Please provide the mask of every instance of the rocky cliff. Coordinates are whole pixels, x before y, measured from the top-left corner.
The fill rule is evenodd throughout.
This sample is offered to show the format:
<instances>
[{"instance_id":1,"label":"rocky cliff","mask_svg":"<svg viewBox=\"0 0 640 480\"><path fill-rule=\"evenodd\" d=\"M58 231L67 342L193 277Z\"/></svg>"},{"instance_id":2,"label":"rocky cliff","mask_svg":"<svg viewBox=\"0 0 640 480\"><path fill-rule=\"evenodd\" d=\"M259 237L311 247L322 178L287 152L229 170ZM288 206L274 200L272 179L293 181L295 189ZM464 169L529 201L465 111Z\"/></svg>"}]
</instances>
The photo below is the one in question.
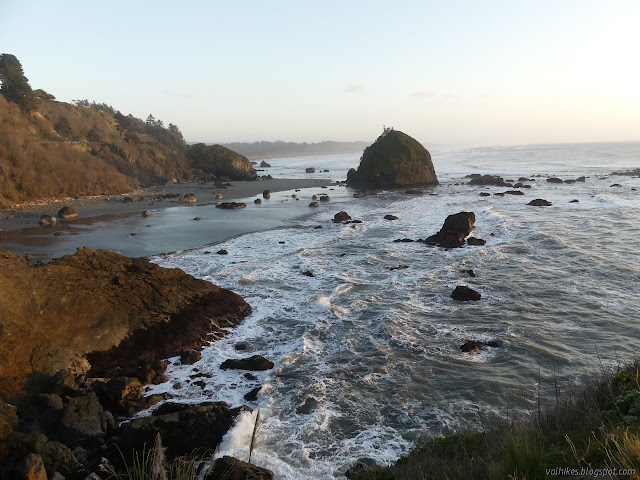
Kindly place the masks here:
<instances>
[{"instance_id":1,"label":"rocky cliff","mask_svg":"<svg viewBox=\"0 0 640 480\"><path fill-rule=\"evenodd\" d=\"M178 269L165 269L142 259L133 259L108 251L80 248L76 254L60 258L38 267L30 266L22 257L0 249L0 399L9 399L23 393L29 383L32 390L40 377L48 379L62 368L76 374L85 374L92 368L104 376L111 376L117 367L138 367L201 345L210 339L209 334L238 323L251 311L250 306L237 294L190 276Z\"/></svg>"}]
</instances>

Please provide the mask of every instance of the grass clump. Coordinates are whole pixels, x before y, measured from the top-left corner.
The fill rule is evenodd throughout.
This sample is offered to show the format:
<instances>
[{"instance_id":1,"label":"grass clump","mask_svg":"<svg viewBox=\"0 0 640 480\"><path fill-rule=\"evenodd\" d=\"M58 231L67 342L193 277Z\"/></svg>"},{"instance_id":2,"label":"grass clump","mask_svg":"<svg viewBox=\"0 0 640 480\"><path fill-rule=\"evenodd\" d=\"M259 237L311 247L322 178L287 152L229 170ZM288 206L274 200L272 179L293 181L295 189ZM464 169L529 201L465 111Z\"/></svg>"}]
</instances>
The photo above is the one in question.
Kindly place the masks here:
<instances>
[{"instance_id":1,"label":"grass clump","mask_svg":"<svg viewBox=\"0 0 640 480\"><path fill-rule=\"evenodd\" d=\"M166 448L162 446L161 438L158 434L152 448L148 450L144 447L141 453L134 450L131 462L127 462L124 455L120 452L124 466L122 473L117 473L115 469L111 466L109 468L110 479L125 480L196 480L200 477L199 472L199 467L205 459L195 455L189 455L177 458L169 462L166 460L165 455Z\"/></svg>"},{"instance_id":2,"label":"grass clump","mask_svg":"<svg viewBox=\"0 0 640 480\"><path fill-rule=\"evenodd\" d=\"M534 480L550 478L582 478L595 477L611 479L640 479L640 363L636 362L612 373L603 373L602 377L585 384L579 391L557 397L553 407L532 412L527 418L506 420L482 432L462 432L442 438L434 438L418 446L414 450L391 466L375 468L352 476L351 480L411 480L415 479L462 480Z\"/></svg>"}]
</instances>

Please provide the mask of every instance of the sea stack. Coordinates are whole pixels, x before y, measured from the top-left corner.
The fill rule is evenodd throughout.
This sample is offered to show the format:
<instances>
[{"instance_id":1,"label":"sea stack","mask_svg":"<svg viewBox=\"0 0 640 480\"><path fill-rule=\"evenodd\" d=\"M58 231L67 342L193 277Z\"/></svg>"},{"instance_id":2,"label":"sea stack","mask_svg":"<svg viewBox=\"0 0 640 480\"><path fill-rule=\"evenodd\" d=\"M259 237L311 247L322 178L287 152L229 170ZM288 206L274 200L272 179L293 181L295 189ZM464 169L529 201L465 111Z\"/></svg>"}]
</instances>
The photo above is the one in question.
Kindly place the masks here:
<instances>
[{"instance_id":1,"label":"sea stack","mask_svg":"<svg viewBox=\"0 0 640 480\"><path fill-rule=\"evenodd\" d=\"M433 185L438 183L430 154L418 141L402 132L388 128L385 128L382 134L373 144L366 148L362 156L358 170L350 169L347 176L347 182L348 186L381 188L388 187L414 185Z\"/></svg>"}]
</instances>

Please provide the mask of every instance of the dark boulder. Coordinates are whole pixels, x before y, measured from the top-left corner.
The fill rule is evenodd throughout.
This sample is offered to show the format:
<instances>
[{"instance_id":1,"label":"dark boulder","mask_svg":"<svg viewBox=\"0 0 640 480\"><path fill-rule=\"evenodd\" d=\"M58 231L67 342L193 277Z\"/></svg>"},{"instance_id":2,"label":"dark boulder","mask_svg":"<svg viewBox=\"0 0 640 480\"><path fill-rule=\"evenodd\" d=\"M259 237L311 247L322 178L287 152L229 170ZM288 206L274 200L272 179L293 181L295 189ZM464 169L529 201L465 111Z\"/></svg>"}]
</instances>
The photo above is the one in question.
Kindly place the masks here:
<instances>
[{"instance_id":1,"label":"dark boulder","mask_svg":"<svg viewBox=\"0 0 640 480\"><path fill-rule=\"evenodd\" d=\"M260 167L264 168L268 168L272 166L271 165L265 161L263 159L260 164Z\"/></svg>"},{"instance_id":2,"label":"dark boulder","mask_svg":"<svg viewBox=\"0 0 640 480\"><path fill-rule=\"evenodd\" d=\"M312 271L308 270L306 272L305 270L302 274L305 276L311 277L315 277L315 275Z\"/></svg>"},{"instance_id":3,"label":"dark boulder","mask_svg":"<svg viewBox=\"0 0 640 480\"><path fill-rule=\"evenodd\" d=\"M312 201L314 202L309 203L309 207L319 207L319 203L316 201Z\"/></svg>"},{"instance_id":4,"label":"dark boulder","mask_svg":"<svg viewBox=\"0 0 640 480\"><path fill-rule=\"evenodd\" d=\"M254 200L254 204L261 204L262 202L263 201L259 198L257 198Z\"/></svg>"},{"instance_id":5,"label":"dark boulder","mask_svg":"<svg viewBox=\"0 0 640 480\"><path fill-rule=\"evenodd\" d=\"M180 356L180 360L182 365L191 365L199 361L202 357L201 351L193 349L187 351L183 351Z\"/></svg>"},{"instance_id":6,"label":"dark boulder","mask_svg":"<svg viewBox=\"0 0 640 480\"><path fill-rule=\"evenodd\" d=\"M391 220L389 221L397 220L399 217L389 214L388 214L384 216L385 221L386 220Z\"/></svg>"},{"instance_id":7,"label":"dark boulder","mask_svg":"<svg viewBox=\"0 0 640 480\"><path fill-rule=\"evenodd\" d=\"M13 405L1 402L0 403L0 443L7 439L13 430L18 424L17 407Z\"/></svg>"},{"instance_id":8,"label":"dark boulder","mask_svg":"<svg viewBox=\"0 0 640 480\"><path fill-rule=\"evenodd\" d=\"M547 178L546 182L547 181L549 183L561 184L564 183L562 179L555 177L550 177L552 178Z\"/></svg>"},{"instance_id":9,"label":"dark boulder","mask_svg":"<svg viewBox=\"0 0 640 480\"><path fill-rule=\"evenodd\" d=\"M342 211L334 215L333 222L336 223L340 223L349 220L351 220L351 218L346 212Z\"/></svg>"},{"instance_id":10,"label":"dark boulder","mask_svg":"<svg viewBox=\"0 0 640 480\"><path fill-rule=\"evenodd\" d=\"M144 211L141 215L143 217L148 217L152 216L152 213L149 211L148 210Z\"/></svg>"},{"instance_id":11,"label":"dark boulder","mask_svg":"<svg viewBox=\"0 0 640 480\"><path fill-rule=\"evenodd\" d=\"M473 228L475 220L475 214L472 212L459 212L459 213L448 216L439 232L425 239L425 243L432 245L436 245L445 248L454 248L463 246L465 242L465 238L470 234Z\"/></svg>"},{"instance_id":12,"label":"dark boulder","mask_svg":"<svg viewBox=\"0 0 640 480\"><path fill-rule=\"evenodd\" d=\"M546 200L542 199L535 199L526 204L529 206L552 206L552 203Z\"/></svg>"},{"instance_id":13,"label":"dark boulder","mask_svg":"<svg viewBox=\"0 0 640 480\"><path fill-rule=\"evenodd\" d=\"M469 276L473 277L477 277L477 275L474 270L470 269L466 269L468 270L462 270L463 273L467 273Z\"/></svg>"},{"instance_id":14,"label":"dark boulder","mask_svg":"<svg viewBox=\"0 0 640 480\"><path fill-rule=\"evenodd\" d=\"M121 426L110 439L122 452L143 451L143 447L153 445L157 434L160 434L163 445L167 446L166 454L169 460L179 456L201 454L207 451L213 451L219 444L223 436L233 424L235 418L241 410L240 408L231 409L225 402L206 402L198 405L166 403L157 408L151 417L137 418ZM119 450L114 447L111 451L110 460L119 460Z\"/></svg>"},{"instance_id":15,"label":"dark boulder","mask_svg":"<svg viewBox=\"0 0 640 480\"><path fill-rule=\"evenodd\" d=\"M452 299L460 301L477 301L481 300L481 294L478 292L468 287L463 285L458 285L454 290L451 295Z\"/></svg>"},{"instance_id":16,"label":"dark boulder","mask_svg":"<svg viewBox=\"0 0 640 480\"><path fill-rule=\"evenodd\" d=\"M468 185L489 186L499 186L504 187L509 185L502 177L494 175L483 175L476 177L472 178L468 184Z\"/></svg>"},{"instance_id":17,"label":"dark boulder","mask_svg":"<svg viewBox=\"0 0 640 480\"><path fill-rule=\"evenodd\" d=\"M492 195L488 192L482 192L479 194L481 197L485 197L490 196Z\"/></svg>"},{"instance_id":18,"label":"dark boulder","mask_svg":"<svg viewBox=\"0 0 640 480\"><path fill-rule=\"evenodd\" d=\"M246 207L246 203L240 202L224 202L219 204L218 205L217 203L216 208L225 209L241 209Z\"/></svg>"},{"instance_id":19,"label":"dark boulder","mask_svg":"<svg viewBox=\"0 0 640 480\"><path fill-rule=\"evenodd\" d=\"M196 195L192 193L188 193L184 195L180 200L181 203L196 203L197 201Z\"/></svg>"},{"instance_id":20,"label":"dark boulder","mask_svg":"<svg viewBox=\"0 0 640 480\"><path fill-rule=\"evenodd\" d=\"M315 168L311 167L307 167L309 168L306 168L305 173L314 173L316 172Z\"/></svg>"},{"instance_id":21,"label":"dark boulder","mask_svg":"<svg viewBox=\"0 0 640 480\"><path fill-rule=\"evenodd\" d=\"M276 480L275 474L272 471L262 468L253 465L229 456L216 459L212 466L211 470L207 475L204 480Z\"/></svg>"},{"instance_id":22,"label":"dark boulder","mask_svg":"<svg viewBox=\"0 0 640 480\"><path fill-rule=\"evenodd\" d=\"M39 223L43 226L51 226L56 225L57 221L56 217L55 217L51 215L43 215L40 217L40 221Z\"/></svg>"},{"instance_id":23,"label":"dark boulder","mask_svg":"<svg viewBox=\"0 0 640 480\"><path fill-rule=\"evenodd\" d=\"M243 396L244 399L248 401L256 401L258 397L258 395L261 389L261 386L254 388L248 392Z\"/></svg>"},{"instance_id":24,"label":"dark boulder","mask_svg":"<svg viewBox=\"0 0 640 480\"><path fill-rule=\"evenodd\" d=\"M416 140L402 132L387 128L373 144L366 148L362 156L357 170L353 169L349 170L346 181L349 186L364 187L381 187L428 184L432 185L438 182L432 162L430 153Z\"/></svg>"},{"instance_id":25,"label":"dark boulder","mask_svg":"<svg viewBox=\"0 0 640 480\"><path fill-rule=\"evenodd\" d=\"M486 240L474 237L469 237L466 241L468 245L473 246L481 246L486 244Z\"/></svg>"},{"instance_id":26,"label":"dark boulder","mask_svg":"<svg viewBox=\"0 0 640 480\"><path fill-rule=\"evenodd\" d=\"M513 195L517 196L520 195L524 195L524 192L517 190L511 190L503 192L507 195Z\"/></svg>"},{"instance_id":27,"label":"dark boulder","mask_svg":"<svg viewBox=\"0 0 640 480\"><path fill-rule=\"evenodd\" d=\"M229 369L238 369L254 371L261 371L271 369L274 367L274 363L259 355L255 355L251 357L240 359L229 359L224 361L219 367L224 370Z\"/></svg>"},{"instance_id":28,"label":"dark boulder","mask_svg":"<svg viewBox=\"0 0 640 480\"><path fill-rule=\"evenodd\" d=\"M271 195L271 194L270 190L264 190L263 193L263 198L266 199L270 199Z\"/></svg>"},{"instance_id":29,"label":"dark boulder","mask_svg":"<svg viewBox=\"0 0 640 480\"><path fill-rule=\"evenodd\" d=\"M576 179L576 182L584 182L586 181L586 177L585 176L581 176Z\"/></svg>"},{"instance_id":30,"label":"dark boulder","mask_svg":"<svg viewBox=\"0 0 640 480\"><path fill-rule=\"evenodd\" d=\"M319 200L323 202L327 202L330 201L330 197L327 195L321 195Z\"/></svg>"},{"instance_id":31,"label":"dark boulder","mask_svg":"<svg viewBox=\"0 0 640 480\"><path fill-rule=\"evenodd\" d=\"M67 206L63 206L58 212L58 216L61 218L66 219L77 217L78 214L76 210L71 207Z\"/></svg>"},{"instance_id":32,"label":"dark boulder","mask_svg":"<svg viewBox=\"0 0 640 480\"><path fill-rule=\"evenodd\" d=\"M104 438L108 428L113 428L115 424L113 417L110 412L105 412L102 407L95 392L91 392L87 394L77 397L67 398L56 431L55 429L56 439L68 446L74 446L79 445L88 440L98 438Z\"/></svg>"},{"instance_id":33,"label":"dark boulder","mask_svg":"<svg viewBox=\"0 0 640 480\"><path fill-rule=\"evenodd\" d=\"M573 199L568 202L570 203L579 203L579 200L577 199Z\"/></svg>"},{"instance_id":34,"label":"dark boulder","mask_svg":"<svg viewBox=\"0 0 640 480\"><path fill-rule=\"evenodd\" d=\"M142 385L139 379L135 377L117 377L110 380L105 384L98 386L97 391L99 397L102 405L110 411L125 414L130 414L135 408L143 393L142 389Z\"/></svg>"},{"instance_id":35,"label":"dark boulder","mask_svg":"<svg viewBox=\"0 0 640 480\"><path fill-rule=\"evenodd\" d=\"M220 249L220 250L216 252L219 255L227 255L228 253L228 251L224 249Z\"/></svg>"},{"instance_id":36,"label":"dark boulder","mask_svg":"<svg viewBox=\"0 0 640 480\"><path fill-rule=\"evenodd\" d=\"M407 243L414 242L415 240L408 238L401 238L393 240L393 243Z\"/></svg>"}]
</instances>

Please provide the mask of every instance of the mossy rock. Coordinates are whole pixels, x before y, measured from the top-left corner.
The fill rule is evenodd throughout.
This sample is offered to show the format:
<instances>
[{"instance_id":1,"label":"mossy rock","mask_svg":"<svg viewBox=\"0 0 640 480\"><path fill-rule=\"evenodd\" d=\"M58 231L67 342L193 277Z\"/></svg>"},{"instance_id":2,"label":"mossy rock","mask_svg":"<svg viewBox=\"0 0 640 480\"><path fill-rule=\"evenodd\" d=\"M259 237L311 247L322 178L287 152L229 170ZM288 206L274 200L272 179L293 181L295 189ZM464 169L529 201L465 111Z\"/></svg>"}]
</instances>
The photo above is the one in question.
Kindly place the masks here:
<instances>
[{"instance_id":1,"label":"mossy rock","mask_svg":"<svg viewBox=\"0 0 640 480\"><path fill-rule=\"evenodd\" d=\"M357 170L353 169L349 171L347 178L348 185L358 187L386 187L416 185L432 185L438 182L432 162L430 153L416 140L402 132L386 128L383 133L373 144L366 148L361 158L360 164Z\"/></svg>"}]
</instances>

